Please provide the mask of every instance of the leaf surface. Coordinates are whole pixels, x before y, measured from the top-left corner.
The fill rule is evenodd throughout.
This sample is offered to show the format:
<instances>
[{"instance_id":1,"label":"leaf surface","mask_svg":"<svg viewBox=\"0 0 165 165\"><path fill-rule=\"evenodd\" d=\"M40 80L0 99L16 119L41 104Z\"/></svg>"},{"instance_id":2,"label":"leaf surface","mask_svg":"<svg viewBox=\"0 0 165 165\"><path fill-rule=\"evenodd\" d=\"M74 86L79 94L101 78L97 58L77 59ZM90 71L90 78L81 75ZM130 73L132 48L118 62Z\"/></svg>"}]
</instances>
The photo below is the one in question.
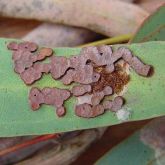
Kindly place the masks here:
<instances>
[{"instance_id":1,"label":"leaf surface","mask_svg":"<svg viewBox=\"0 0 165 165\"><path fill-rule=\"evenodd\" d=\"M141 133L137 132L135 134L130 137L120 144L115 147L110 151L106 153L103 157L96 162L95 165L109 165L110 163L114 165L119 165L123 164L132 165L147 165L149 161L154 159L154 151L148 147L144 144L141 142L139 133L140 134Z\"/></svg>"},{"instance_id":2,"label":"leaf surface","mask_svg":"<svg viewBox=\"0 0 165 165\"><path fill-rule=\"evenodd\" d=\"M161 7L144 21L137 31L135 35L130 42L133 43L137 43L151 41L164 41L165 39L165 18L164 20L165 12L165 5L162 5Z\"/></svg>"},{"instance_id":3,"label":"leaf surface","mask_svg":"<svg viewBox=\"0 0 165 165\"><path fill-rule=\"evenodd\" d=\"M165 156L165 151L164 147L165 143L164 138L165 140L165 135L164 133L165 129L164 124L165 126L165 117L161 117L153 120L147 124L141 129L137 131L132 135L108 152L100 159L94 164L97 165L108 165L111 163L114 165L119 165L123 164L132 165L164 165L165 163L165 159L164 154Z\"/></svg>"},{"instance_id":4,"label":"leaf surface","mask_svg":"<svg viewBox=\"0 0 165 165\"><path fill-rule=\"evenodd\" d=\"M28 99L28 94L31 86L26 86L17 74L13 71L13 62L11 56L11 51L7 50L6 46L12 39L0 39L0 79L1 77L0 86L0 137L8 136L29 135L35 135L62 132L92 128L105 126L117 124L122 123L117 118L115 114L111 112L107 112L104 114L98 117L90 119L86 119L78 117L74 114L74 106L76 102L75 98L72 98L66 101L65 105L67 108L67 113L64 117L60 118L56 116L54 108L50 106L44 105L37 111L33 112L29 106ZM153 76L149 78L142 77L131 71L131 79L128 85L128 91L123 95L126 101L125 108L132 112L132 114L129 121L140 120L160 116L165 115L165 104L164 100L165 92L165 73L164 75L165 58L164 54L165 50L165 42L150 42L139 44L125 45L132 50L133 54L139 56L145 63L150 64L154 66L155 72ZM61 82L53 80L50 75L44 75L42 79L32 85L40 88L47 87L51 87L66 88ZM80 52L81 48L55 48L54 51L56 55L61 56L69 56L77 54ZM67 85L67 89L72 87ZM118 46L113 46L114 48Z\"/></svg>"}]
</instances>

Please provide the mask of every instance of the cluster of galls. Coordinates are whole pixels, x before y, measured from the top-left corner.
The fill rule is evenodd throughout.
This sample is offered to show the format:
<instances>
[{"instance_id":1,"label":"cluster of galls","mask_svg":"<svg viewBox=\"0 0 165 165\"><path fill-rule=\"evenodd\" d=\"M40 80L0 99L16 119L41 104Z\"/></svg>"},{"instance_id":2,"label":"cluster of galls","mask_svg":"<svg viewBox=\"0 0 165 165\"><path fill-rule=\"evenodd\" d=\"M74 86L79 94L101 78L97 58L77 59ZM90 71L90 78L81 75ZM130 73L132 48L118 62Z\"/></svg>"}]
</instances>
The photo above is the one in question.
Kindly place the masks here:
<instances>
[{"instance_id":1,"label":"cluster of galls","mask_svg":"<svg viewBox=\"0 0 165 165\"><path fill-rule=\"evenodd\" d=\"M14 68L15 72L19 74L23 81L28 85L30 85L41 78L43 73L50 73L53 79L62 81L64 85L68 85L74 82L79 83L79 85L74 86L71 91L63 89L53 88L48 87L43 89L33 88L30 90L29 97L30 104L32 109L35 110L39 108L41 104L53 105L56 109L57 115L61 116L65 115L64 101L68 99L72 95L78 98L83 96L87 98L87 101L76 105L75 108L75 114L78 116L88 118L95 117L104 113L108 109L114 112L122 108L124 102L122 97L117 96L112 100L104 101L105 96L110 96L114 94L114 89L107 84L101 91L96 91L92 90L92 84L98 82L102 75L100 73L96 72L94 68L99 67L105 67L106 72L110 74L116 70L116 64L118 60L122 59L132 67L139 75L146 76L148 75L151 68L151 66L143 64L137 57L133 56L129 49L122 47L113 52L111 47L109 46L87 47L82 49L79 55L73 56L69 58L64 57L60 56L52 56L54 51L50 48L42 48L38 49L38 47L35 43L27 42L18 43L12 42L8 45L8 49L13 50L13 54L12 58L14 62ZM48 63L43 63L42 61L49 56L50 62Z\"/></svg>"}]
</instances>

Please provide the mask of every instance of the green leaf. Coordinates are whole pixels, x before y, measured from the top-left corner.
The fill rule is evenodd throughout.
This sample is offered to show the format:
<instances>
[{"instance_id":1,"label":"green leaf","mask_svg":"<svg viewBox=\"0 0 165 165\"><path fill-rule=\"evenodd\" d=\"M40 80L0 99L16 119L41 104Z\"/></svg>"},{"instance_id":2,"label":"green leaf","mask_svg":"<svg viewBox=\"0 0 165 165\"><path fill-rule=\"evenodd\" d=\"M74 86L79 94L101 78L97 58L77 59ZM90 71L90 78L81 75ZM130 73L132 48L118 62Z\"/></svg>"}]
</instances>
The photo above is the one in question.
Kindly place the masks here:
<instances>
[{"instance_id":1,"label":"green leaf","mask_svg":"<svg viewBox=\"0 0 165 165\"><path fill-rule=\"evenodd\" d=\"M97 165L107 165L111 164L116 165L146 165L150 163L148 162L154 159L154 150L153 150L144 144L140 139L140 132L137 132L131 136L123 142L115 147L110 151L107 153L100 159L94 164Z\"/></svg>"},{"instance_id":2,"label":"green leaf","mask_svg":"<svg viewBox=\"0 0 165 165\"><path fill-rule=\"evenodd\" d=\"M56 116L54 108L50 106L44 105L37 111L32 111L28 103L28 94L31 86L26 86L17 74L13 70L13 64L11 56L11 51L7 50L6 45L12 40L8 39L0 39L0 79L1 77L0 86L0 137L8 136L29 135L35 135L70 131L105 126L121 123L117 118L114 113L110 112L106 112L105 114L95 118L90 119L86 119L77 117L74 113L75 98L71 98L65 103L67 108L67 113L64 117L60 118ZM164 54L165 50L165 42L151 42L140 44L125 45L132 50L132 52L136 55L140 57L145 63L150 64L155 67L155 73L151 78L147 78L139 76L132 71L131 72L131 79L128 86L128 90L124 97L126 100L126 105L124 108L132 111L132 115L129 120L130 121L139 120L165 115L165 103L163 99L165 95L165 73L164 75L165 58ZM36 82L33 86L40 87L50 87L69 88L72 86L64 86L61 82L53 80L50 75L44 75L42 79ZM80 53L81 48L55 48L54 50L56 55L61 56L69 56ZM114 49L118 46L113 46Z\"/></svg>"},{"instance_id":3,"label":"green leaf","mask_svg":"<svg viewBox=\"0 0 165 165\"><path fill-rule=\"evenodd\" d=\"M90 46L107 45L111 45L114 44L125 43L129 41L131 38L132 40L133 35L131 34L126 34L124 35L120 35L115 37L104 39L97 41L92 42L78 46L78 47L82 47L80 48Z\"/></svg>"},{"instance_id":4,"label":"green leaf","mask_svg":"<svg viewBox=\"0 0 165 165\"><path fill-rule=\"evenodd\" d=\"M146 125L141 129L137 131L132 135L108 152L100 159L94 164L97 165L107 165L111 164L116 165L145 165L164 165L165 163L165 151L164 147L165 143L164 138L165 140L165 135L164 133L165 129L164 124L165 126L165 117L160 117L162 118L157 118L153 120Z\"/></svg>"},{"instance_id":5,"label":"green leaf","mask_svg":"<svg viewBox=\"0 0 165 165\"><path fill-rule=\"evenodd\" d=\"M165 5L162 6L148 18L144 21L144 23L140 26L138 30L130 42L133 43L137 43L149 41L159 41L157 40L164 41L165 39L165 18L164 20L165 14Z\"/></svg>"},{"instance_id":6,"label":"green leaf","mask_svg":"<svg viewBox=\"0 0 165 165\"><path fill-rule=\"evenodd\" d=\"M124 164L131 165L135 165L158 164L156 163L161 164L161 160L162 156L164 159L164 149L163 151L163 155L159 149L154 151L153 146L152 147L152 148L144 144L140 139L140 131L137 131L137 132L128 138L108 152L100 159L94 164L99 165L110 165L108 164L119 165ZM164 17L165 13L165 6L162 6L154 13L148 18L144 21L144 22L138 29L136 33L132 39L131 38L130 43L139 43L141 42L161 40L164 41L165 39L165 21ZM148 143L152 143L158 146L160 145L164 145L161 141L161 139L165 138L163 136L160 132L164 130L164 124L165 118L159 119L159 118L155 120L157 122L150 122L152 123L145 126L146 128L144 135L148 138ZM153 105L154 107L154 104L158 104L158 102L154 102ZM165 108L161 107L159 108L161 108L165 110ZM154 98L157 95L153 95ZM164 121L160 123L161 120ZM156 129L155 127L154 129L156 123ZM154 55L157 56L157 54ZM150 111L150 109L147 110ZM153 96L148 96L151 97ZM150 126L151 128L148 127Z\"/></svg>"}]
</instances>

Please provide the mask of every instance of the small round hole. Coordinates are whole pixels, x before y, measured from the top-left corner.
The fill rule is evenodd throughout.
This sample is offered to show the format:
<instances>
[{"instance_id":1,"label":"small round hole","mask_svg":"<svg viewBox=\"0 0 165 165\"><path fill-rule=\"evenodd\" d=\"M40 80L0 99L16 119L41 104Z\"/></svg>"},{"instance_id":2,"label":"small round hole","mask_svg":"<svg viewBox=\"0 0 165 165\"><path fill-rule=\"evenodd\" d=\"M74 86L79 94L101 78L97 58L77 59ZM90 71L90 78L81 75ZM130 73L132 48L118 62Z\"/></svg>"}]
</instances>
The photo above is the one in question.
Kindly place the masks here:
<instances>
[{"instance_id":1,"label":"small round hole","mask_svg":"<svg viewBox=\"0 0 165 165\"><path fill-rule=\"evenodd\" d=\"M87 66L88 65L92 62L91 61L89 58L86 62Z\"/></svg>"}]
</instances>

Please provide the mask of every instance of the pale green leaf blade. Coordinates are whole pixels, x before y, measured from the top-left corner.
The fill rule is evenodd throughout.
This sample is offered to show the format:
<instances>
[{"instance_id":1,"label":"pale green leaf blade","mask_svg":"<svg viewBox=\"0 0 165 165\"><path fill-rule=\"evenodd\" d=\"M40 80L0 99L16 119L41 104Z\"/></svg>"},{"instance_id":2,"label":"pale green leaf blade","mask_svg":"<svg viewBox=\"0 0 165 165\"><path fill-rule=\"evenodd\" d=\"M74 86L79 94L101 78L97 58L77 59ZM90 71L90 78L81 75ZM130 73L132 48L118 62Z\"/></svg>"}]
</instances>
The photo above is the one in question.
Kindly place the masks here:
<instances>
[{"instance_id":1,"label":"pale green leaf blade","mask_svg":"<svg viewBox=\"0 0 165 165\"><path fill-rule=\"evenodd\" d=\"M163 5L155 12L145 20L139 28L134 36L131 40L130 42L133 43L137 43L149 41L159 41L157 40L164 41L165 39L165 9L165 5Z\"/></svg>"},{"instance_id":2,"label":"pale green leaf blade","mask_svg":"<svg viewBox=\"0 0 165 165\"><path fill-rule=\"evenodd\" d=\"M85 119L77 117L74 113L75 98L69 99L66 103L67 110L67 114L62 118L58 118L53 107L44 105L39 110L35 112L30 109L28 102L28 93L31 87L29 86L27 87L20 78L13 70L13 63L11 57L11 51L7 50L6 45L11 40L7 39L0 39L0 79L1 77L0 86L0 136L35 135L62 132L85 129L104 126L112 125L120 123L120 122L114 114L110 112L106 112L105 114L95 118L91 119ZM136 44L128 45L135 55L139 56L143 61L154 66L155 70L154 76L150 78L146 78L138 76L132 70L131 75L131 81L129 82L128 91L124 96L126 100L126 108L132 111L132 115L128 121L139 120L165 115L165 102L162 100L165 95L165 73L164 75L165 58L164 54L165 50L165 42L149 42L142 44ZM63 88L65 87L62 83L53 80L50 75L45 75L40 81L36 82L33 86L42 87L47 87L47 86ZM81 48L54 48L56 55L63 55L68 56L80 53ZM70 86L66 87L70 89Z\"/></svg>"},{"instance_id":3,"label":"pale green leaf blade","mask_svg":"<svg viewBox=\"0 0 165 165\"><path fill-rule=\"evenodd\" d=\"M136 133L117 146L107 153L100 159L94 164L97 165L111 165L109 164L116 165L147 165L149 162L150 159L151 161L154 157L154 151L150 148L143 144L140 138L139 132Z\"/></svg>"},{"instance_id":4,"label":"pale green leaf blade","mask_svg":"<svg viewBox=\"0 0 165 165\"><path fill-rule=\"evenodd\" d=\"M164 128L165 121L165 117L160 117L162 118L157 118L153 120L146 125L135 133L122 142L116 146L111 150L108 152L94 164L99 165L107 165L111 164L116 165L120 165L124 164L131 165L164 165L165 163L165 151L164 147L165 143L164 138L165 140L165 133L164 135L165 127Z\"/></svg>"}]
</instances>

